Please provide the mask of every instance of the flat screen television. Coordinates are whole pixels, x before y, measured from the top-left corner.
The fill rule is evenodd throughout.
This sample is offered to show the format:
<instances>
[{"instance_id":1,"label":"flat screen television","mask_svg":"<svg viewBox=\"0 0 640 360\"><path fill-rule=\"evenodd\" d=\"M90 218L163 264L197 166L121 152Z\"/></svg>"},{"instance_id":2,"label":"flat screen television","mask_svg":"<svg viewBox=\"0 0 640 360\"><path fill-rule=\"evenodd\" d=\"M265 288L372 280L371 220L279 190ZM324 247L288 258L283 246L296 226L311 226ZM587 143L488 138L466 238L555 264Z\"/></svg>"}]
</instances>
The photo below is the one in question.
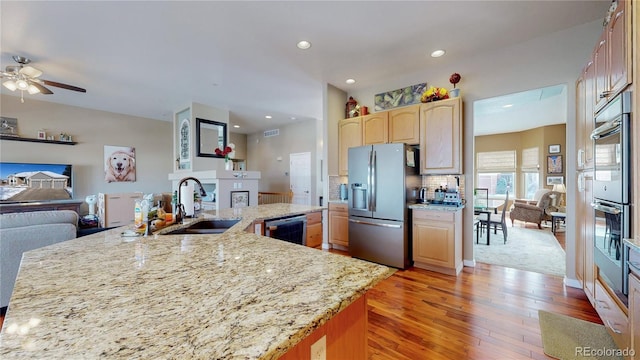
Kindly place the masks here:
<instances>
[{"instance_id":1,"label":"flat screen television","mask_svg":"<svg viewBox=\"0 0 640 360\"><path fill-rule=\"evenodd\" d=\"M26 163L10 162L0 162L0 203L33 202L63 200L69 200L73 199L73 167L69 164Z\"/></svg>"}]
</instances>

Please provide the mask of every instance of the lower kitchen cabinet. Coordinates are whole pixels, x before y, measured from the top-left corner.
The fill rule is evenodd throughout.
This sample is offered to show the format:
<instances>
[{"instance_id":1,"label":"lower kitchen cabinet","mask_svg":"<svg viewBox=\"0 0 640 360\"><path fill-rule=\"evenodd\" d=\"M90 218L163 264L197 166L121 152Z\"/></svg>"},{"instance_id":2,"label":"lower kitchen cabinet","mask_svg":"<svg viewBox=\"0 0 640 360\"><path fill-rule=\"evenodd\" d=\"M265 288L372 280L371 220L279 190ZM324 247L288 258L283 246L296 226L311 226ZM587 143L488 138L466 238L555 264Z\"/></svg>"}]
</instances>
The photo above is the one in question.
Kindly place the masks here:
<instances>
[{"instance_id":1,"label":"lower kitchen cabinet","mask_svg":"<svg viewBox=\"0 0 640 360\"><path fill-rule=\"evenodd\" d=\"M316 248L320 248L322 244L323 233L322 232L322 212L315 212L307 214L306 246Z\"/></svg>"},{"instance_id":2,"label":"lower kitchen cabinet","mask_svg":"<svg viewBox=\"0 0 640 360\"><path fill-rule=\"evenodd\" d=\"M461 271L463 266L462 257L462 211L417 210L413 209L412 244L414 266L425 269L443 273L450 275L456 275Z\"/></svg>"},{"instance_id":3,"label":"lower kitchen cabinet","mask_svg":"<svg viewBox=\"0 0 640 360\"><path fill-rule=\"evenodd\" d=\"M626 313L621 308L610 294L598 278L595 283L595 308L603 322L607 330L612 337L619 349L628 349L630 345L630 331L629 320Z\"/></svg>"},{"instance_id":4,"label":"lower kitchen cabinet","mask_svg":"<svg viewBox=\"0 0 640 360\"><path fill-rule=\"evenodd\" d=\"M634 349L634 355L632 359L640 360L640 278L633 274L631 274L629 280L629 317L631 349Z\"/></svg>"},{"instance_id":5,"label":"lower kitchen cabinet","mask_svg":"<svg viewBox=\"0 0 640 360\"><path fill-rule=\"evenodd\" d=\"M334 248L342 247L346 249L349 245L348 220L348 205L345 203L329 203L329 242Z\"/></svg>"}]
</instances>

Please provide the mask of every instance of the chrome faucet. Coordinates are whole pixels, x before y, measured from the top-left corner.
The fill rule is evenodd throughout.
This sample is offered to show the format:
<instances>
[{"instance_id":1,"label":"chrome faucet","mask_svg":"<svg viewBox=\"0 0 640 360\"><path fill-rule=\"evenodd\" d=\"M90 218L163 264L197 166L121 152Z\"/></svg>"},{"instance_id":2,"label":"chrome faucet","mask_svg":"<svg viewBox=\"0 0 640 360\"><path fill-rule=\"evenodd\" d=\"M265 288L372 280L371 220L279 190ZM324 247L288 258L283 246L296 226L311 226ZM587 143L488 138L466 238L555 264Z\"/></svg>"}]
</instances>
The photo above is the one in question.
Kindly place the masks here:
<instances>
[{"instance_id":1,"label":"chrome faucet","mask_svg":"<svg viewBox=\"0 0 640 360\"><path fill-rule=\"evenodd\" d=\"M186 177L181 179L178 184L177 199L175 219L176 223L181 223L186 214L184 206L181 202L181 193L180 189L183 184L190 180L196 182L199 188L201 197L205 197L207 194L204 188L201 183L197 178L191 177Z\"/></svg>"}]
</instances>

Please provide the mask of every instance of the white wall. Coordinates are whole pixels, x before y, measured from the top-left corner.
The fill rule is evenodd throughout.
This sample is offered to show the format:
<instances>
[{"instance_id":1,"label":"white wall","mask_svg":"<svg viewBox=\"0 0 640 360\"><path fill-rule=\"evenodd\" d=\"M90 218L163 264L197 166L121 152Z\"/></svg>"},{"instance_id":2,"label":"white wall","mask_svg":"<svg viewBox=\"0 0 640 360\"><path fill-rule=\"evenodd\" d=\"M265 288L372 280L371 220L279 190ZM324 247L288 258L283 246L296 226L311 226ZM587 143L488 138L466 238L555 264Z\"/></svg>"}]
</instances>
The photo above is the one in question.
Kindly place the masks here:
<instances>
[{"instance_id":1,"label":"white wall","mask_svg":"<svg viewBox=\"0 0 640 360\"><path fill-rule=\"evenodd\" d=\"M37 100L35 96L29 96L22 104L19 97L4 95L0 96L2 116L18 118L18 133L23 137L35 138L38 130L45 129L49 134L58 136L62 132L68 133L78 144L73 146L0 140L0 161L48 163L68 163L73 165L74 177L74 198L83 200L87 195L101 193L115 193L140 191L146 193L171 192L171 185L166 174L173 171L174 162L173 157L172 123L168 122L58 104ZM125 146L135 147L136 156L137 176L136 182L105 183L104 178L104 145ZM81 212L88 212L85 203Z\"/></svg>"},{"instance_id":2,"label":"white wall","mask_svg":"<svg viewBox=\"0 0 640 360\"><path fill-rule=\"evenodd\" d=\"M247 170L261 171L260 191L270 191L279 192L288 191L290 182L289 175L289 155L292 153L311 152L312 192L311 194L312 204L317 204L316 188L319 175L315 166L318 157L316 144L317 138L316 121L307 120L281 127L279 127L280 135L272 137L264 137L263 132L247 135ZM279 156L282 160L278 161Z\"/></svg>"}]
</instances>

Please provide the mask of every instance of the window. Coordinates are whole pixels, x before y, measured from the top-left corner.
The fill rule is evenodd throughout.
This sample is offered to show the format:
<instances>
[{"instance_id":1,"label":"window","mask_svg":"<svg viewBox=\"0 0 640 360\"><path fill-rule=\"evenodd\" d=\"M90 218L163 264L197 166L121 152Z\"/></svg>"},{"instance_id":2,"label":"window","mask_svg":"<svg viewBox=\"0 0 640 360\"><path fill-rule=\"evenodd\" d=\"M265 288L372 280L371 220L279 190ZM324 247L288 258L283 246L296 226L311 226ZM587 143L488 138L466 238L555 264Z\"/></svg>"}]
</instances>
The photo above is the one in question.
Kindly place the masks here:
<instances>
[{"instance_id":1,"label":"window","mask_svg":"<svg viewBox=\"0 0 640 360\"><path fill-rule=\"evenodd\" d=\"M524 192L523 196L527 199L533 199L534 195L540 186L539 160L539 151L538 147L522 149L522 164L521 168L523 180Z\"/></svg>"},{"instance_id":2,"label":"window","mask_svg":"<svg viewBox=\"0 0 640 360\"><path fill-rule=\"evenodd\" d=\"M477 153L476 165L477 173L477 178L476 187L489 189L489 197L503 198L507 191L512 194L515 192L516 153L513 150L505 151L481 152Z\"/></svg>"}]
</instances>

